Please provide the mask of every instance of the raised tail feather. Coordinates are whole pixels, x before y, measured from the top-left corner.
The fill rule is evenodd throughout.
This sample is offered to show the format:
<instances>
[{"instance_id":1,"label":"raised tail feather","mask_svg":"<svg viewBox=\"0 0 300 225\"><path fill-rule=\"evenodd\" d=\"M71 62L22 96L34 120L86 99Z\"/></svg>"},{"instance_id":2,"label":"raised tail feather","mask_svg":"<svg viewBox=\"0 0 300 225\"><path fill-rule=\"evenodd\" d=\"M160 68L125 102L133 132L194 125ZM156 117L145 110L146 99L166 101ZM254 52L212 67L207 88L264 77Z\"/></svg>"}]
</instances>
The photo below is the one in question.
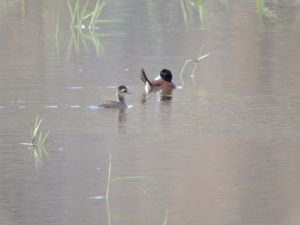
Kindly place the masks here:
<instances>
[{"instance_id":1,"label":"raised tail feather","mask_svg":"<svg viewBox=\"0 0 300 225\"><path fill-rule=\"evenodd\" d=\"M143 68L142 68L140 73L140 77L142 81L146 84L148 84L151 88L152 85L150 81L147 77L145 72Z\"/></svg>"}]
</instances>

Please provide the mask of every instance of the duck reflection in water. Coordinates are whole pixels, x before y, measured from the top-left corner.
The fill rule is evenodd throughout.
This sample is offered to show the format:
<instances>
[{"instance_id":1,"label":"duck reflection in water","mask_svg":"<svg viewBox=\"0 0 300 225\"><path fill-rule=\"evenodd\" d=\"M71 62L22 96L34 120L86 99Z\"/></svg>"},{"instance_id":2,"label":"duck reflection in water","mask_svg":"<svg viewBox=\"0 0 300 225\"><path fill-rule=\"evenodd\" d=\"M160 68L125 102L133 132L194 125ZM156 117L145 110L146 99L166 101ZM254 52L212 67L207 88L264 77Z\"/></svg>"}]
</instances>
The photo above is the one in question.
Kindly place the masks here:
<instances>
[{"instance_id":1,"label":"duck reflection in water","mask_svg":"<svg viewBox=\"0 0 300 225\"><path fill-rule=\"evenodd\" d=\"M118 129L122 132L126 132L124 123L125 124L127 120L127 114L126 109L133 107L131 105L127 105L125 101L125 97L127 94L131 94L128 91L127 87L124 85L120 85L116 90L116 100L113 100L107 101L98 106L99 108L112 109L117 110L116 114L116 118L118 126Z\"/></svg>"}]
</instances>

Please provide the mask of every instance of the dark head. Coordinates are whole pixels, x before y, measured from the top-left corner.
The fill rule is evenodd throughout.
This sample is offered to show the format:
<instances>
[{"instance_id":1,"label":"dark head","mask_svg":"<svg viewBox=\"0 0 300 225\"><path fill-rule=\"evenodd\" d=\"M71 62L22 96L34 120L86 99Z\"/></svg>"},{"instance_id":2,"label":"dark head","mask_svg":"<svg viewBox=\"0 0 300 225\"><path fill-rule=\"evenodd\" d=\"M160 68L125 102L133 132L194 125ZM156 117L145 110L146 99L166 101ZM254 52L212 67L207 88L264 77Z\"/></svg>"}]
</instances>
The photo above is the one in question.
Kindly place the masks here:
<instances>
[{"instance_id":1,"label":"dark head","mask_svg":"<svg viewBox=\"0 0 300 225\"><path fill-rule=\"evenodd\" d=\"M123 85L122 85L118 87L117 92L118 94L125 95L128 91L127 87Z\"/></svg>"},{"instance_id":2,"label":"dark head","mask_svg":"<svg viewBox=\"0 0 300 225\"><path fill-rule=\"evenodd\" d=\"M125 96L128 92L128 90L126 86L122 85L118 87L116 93L117 99L120 101L118 102L125 103Z\"/></svg>"},{"instance_id":3,"label":"dark head","mask_svg":"<svg viewBox=\"0 0 300 225\"><path fill-rule=\"evenodd\" d=\"M166 81L171 82L172 78L172 74L170 70L166 69L163 69L160 73L161 78Z\"/></svg>"}]
</instances>

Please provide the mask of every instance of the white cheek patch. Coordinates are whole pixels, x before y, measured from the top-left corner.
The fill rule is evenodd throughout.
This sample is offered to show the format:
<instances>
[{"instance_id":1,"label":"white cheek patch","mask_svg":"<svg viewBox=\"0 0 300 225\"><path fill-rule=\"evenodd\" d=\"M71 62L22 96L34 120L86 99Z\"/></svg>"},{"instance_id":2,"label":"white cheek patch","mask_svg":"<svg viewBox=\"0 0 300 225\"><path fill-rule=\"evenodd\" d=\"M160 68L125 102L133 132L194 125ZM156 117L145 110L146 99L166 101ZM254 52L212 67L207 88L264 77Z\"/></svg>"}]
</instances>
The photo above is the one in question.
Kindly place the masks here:
<instances>
[{"instance_id":1,"label":"white cheek patch","mask_svg":"<svg viewBox=\"0 0 300 225\"><path fill-rule=\"evenodd\" d=\"M120 96L124 97L126 95L126 91L125 93L123 92L122 92L121 91Z\"/></svg>"},{"instance_id":2,"label":"white cheek patch","mask_svg":"<svg viewBox=\"0 0 300 225\"><path fill-rule=\"evenodd\" d=\"M162 79L160 75L161 74L157 75L157 77L155 77L155 80L161 80Z\"/></svg>"}]
</instances>

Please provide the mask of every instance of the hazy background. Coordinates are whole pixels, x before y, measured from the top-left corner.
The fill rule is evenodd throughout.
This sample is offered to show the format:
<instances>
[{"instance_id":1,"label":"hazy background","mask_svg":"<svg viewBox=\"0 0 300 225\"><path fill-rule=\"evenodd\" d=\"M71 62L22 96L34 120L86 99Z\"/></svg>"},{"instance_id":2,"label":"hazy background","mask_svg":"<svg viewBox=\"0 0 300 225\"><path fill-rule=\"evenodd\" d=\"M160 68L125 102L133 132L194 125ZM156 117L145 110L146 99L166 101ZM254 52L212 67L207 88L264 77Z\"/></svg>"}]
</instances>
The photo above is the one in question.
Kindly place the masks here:
<instances>
[{"instance_id":1,"label":"hazy background","mask_svg":"<svg viewBox=\"0 0 300 225\"><path fill-rule=\"evenodd\" d=\"M44 225L163 224L167 212L167 223L174 225L190 224L195 225L298 225L300 221L299 211L300 207L300 120L300 75L300 1L294 0L243 1L235 0L175 0L169 1L157 0L107 1L99 17L106 22L97 23L92 31L88 29L88 20L84 21L85 29L79 29L73 24L67 1L55 0L0 0L0 180L0 225ZM159 92L145 96L143 84L138 77L142 66L150 78L154 78L162 68L169 68L173 73L173 80L180 88L174 90L171 96L162 96ZM43 157L40 164L33 159L31 148L21 143L28 143L31 139L28 127L32 128L37 115L43 118L42 128L50 133L44 144L50 158ZM126 102L134 107L124 110L94 110L88 107L115 97L115 87L124 83L134 94L127 96ZM143 176L137 179L125 179L111 183L108 208L106 199L89 198L104 196L106 191L110 153L111 157L111 178L122 176ZM199 62L195 73L191 76L194 64L188 64L180 79L180 72L185 61L207 53L211 54ZM90 0L86 10L86 15L95 8L96 0ZM80 10L84 8L86 1L80 0ZM70 1L71 7L75 7L76 1Z\"/></svg>"}]
</instances>

